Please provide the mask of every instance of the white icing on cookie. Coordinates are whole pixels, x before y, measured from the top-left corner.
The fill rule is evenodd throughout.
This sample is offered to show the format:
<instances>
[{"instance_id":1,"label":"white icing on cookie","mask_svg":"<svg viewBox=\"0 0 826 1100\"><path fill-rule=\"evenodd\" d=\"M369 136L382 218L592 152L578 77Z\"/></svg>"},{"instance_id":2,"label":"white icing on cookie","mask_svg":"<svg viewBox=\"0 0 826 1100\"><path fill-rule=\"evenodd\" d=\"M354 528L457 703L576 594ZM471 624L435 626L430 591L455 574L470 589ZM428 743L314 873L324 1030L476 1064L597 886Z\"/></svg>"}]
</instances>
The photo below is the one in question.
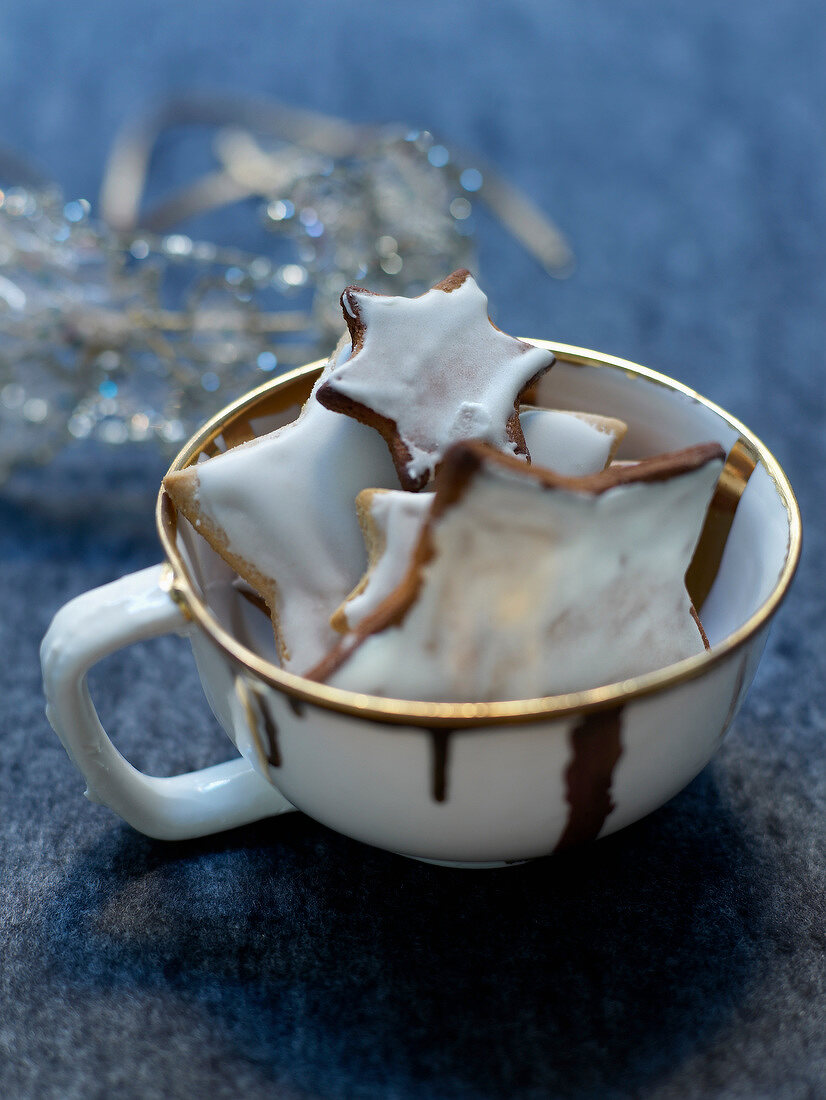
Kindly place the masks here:
<instances>
[{"instance_id":1,"label":"white icing on cookie","mask_svg":"<svg viewBox=\"0 0 826 1100\"><path fill-rule=\"evenodd\" d=\"M384 442L375 431L349 418L325 409L311 396L297 420L266 436L241 445L192 468L197 476L197 526L256 588L269 587L268 600L274 595L273 617L281 647L284 667L302 674L331 648L338 636L329 626L329 617L350 592L366 568L366 554L355 511L355 496L367 486L396 487L398 482ZM175 500L174 478L169 479L166 487Z\"/></svg>"},{"instance_id":2,"label":"white icing on cookie","mask_svg":"<svg viewBox=\"0 0 826 1100\"><path fill-rule=\"evenodd\" d=\"M370 493L366 509L372 529L369 538L365 535L370 551L371 541L381 543L375 556L371 552L370 567L353 595L343 604L334 618L337 629L353 630L374 611L403 579L430 509L433 494L389 490ZM534 467L541 464L565 476L583 476L604 470L626 430L626 425L621 421L592 414L562 411L523 406L519 414Z\"/></svg>"},{"instance_id":3,"label":"white icing on cookie","mask_svg":"<svg viewBox=\"0 0 826 1100\"><path fill-rule=\"evenodd\" d=\"M585 689L639 675L703 651L703 644L683 582L723 460L715 456L698 467L660 480L630 482L597 493L544 485L534 477L490 461L484 462L457 499L428 525L433 555L423 567L417 594L398 625L392 625L362 641L327 680L334 686L390 697L430 700L498 700L535 697Z\"/></svg>"},{"instance_id":4,"label":"white icing on cookie","mask_svg":"<svg viewBox=\"0 0 826 1100\"><path fill-rule=\"evenodd\" d=\"M548 369L555 359L551 353L510 337L491 324L487 312L487 299L469 273L457 273L444 282L453 289L435 288L416 298L384 296L349 287L341 297L346 317L350 319L354 351L348 362L336 364L318 398L324 403L360 417L365 410L380 417L385 428L400 439L405 458L394 457L405 488L420 488L428 481L449 445L462 439L477 438L513 454L517 448L507 429L514 415L514 402L532 378ZM357 403L361 412L342 407L340 399Z\"/></svg>"},{"instance_id":5,"label":"white icing on cookie","mask_svg":"<svg viewBox=\"0 0 826 1100\"><path fill-rule=\"evenodd\" d=\"M627 425L622 421L592 414L523 406L520 410L520 421L532 464L545 467L565 476L584 476L601 471L608 465L627 430Z\"/></svg>"},{"instance_id":6,"label":"white icing on cookie","mask_svg":"<svg viewBox=\"0 0 826 1100\"><path fill-rule=\"evenodd\" d=\"M369 521L382 545L380 551L355 593L339 608L345 629L354 629L383 602L402 580L409 566L411 557L429 513L434 493L412 493L401 490L389 490L372 493L368 505Z\"/></svg>"}]
</instances>

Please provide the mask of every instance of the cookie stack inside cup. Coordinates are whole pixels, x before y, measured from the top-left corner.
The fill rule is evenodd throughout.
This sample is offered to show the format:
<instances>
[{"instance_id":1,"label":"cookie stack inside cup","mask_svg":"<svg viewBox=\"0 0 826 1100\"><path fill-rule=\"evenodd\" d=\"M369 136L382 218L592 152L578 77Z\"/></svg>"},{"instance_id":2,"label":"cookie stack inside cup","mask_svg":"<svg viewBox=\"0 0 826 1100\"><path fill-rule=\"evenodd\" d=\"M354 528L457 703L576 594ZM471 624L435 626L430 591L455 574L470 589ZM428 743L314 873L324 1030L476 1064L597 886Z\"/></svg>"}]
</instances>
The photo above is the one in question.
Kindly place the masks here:
<instances>
[{"instance_id":1,"label":"cookie stack inside cup","mask_svg":"<svg viewBox=\"0 0 826 1100\"><path fill-rule=\"evenodd\" d=\"M634 462L613 463L626 426L612 417L530 407L522 401L554 361L551 353L502 333L487 317L487 299L467 271L457 271L418 298L390 297L349 286L341 296L347 331L295 422L168 476L164 486L180 512L267 604L283 668L343 688L399 698L468 701L532 698L593 687L650 671L701 651L708 644L683 582L725 455L714 442Z\"/></svg>"}]
</instances>

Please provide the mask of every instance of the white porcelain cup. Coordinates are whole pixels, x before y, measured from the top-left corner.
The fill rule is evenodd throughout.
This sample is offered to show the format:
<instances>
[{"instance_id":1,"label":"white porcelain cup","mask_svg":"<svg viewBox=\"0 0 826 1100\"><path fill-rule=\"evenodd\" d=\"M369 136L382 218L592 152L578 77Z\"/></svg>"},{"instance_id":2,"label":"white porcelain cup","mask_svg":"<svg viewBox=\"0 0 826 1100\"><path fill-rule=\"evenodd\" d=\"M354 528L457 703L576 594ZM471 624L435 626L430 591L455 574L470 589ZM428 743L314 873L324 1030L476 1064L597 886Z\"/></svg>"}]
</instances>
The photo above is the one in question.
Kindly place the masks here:
<instances>
[{"instance_id":1,"label":"white porcelain cup","mask_svg":"<svg viewBox=\"0 0 826 1100\"><path fill-rule=\"evenodd\" d=\"M165 562L82 595L58 612L42 645L42 661L49 720L87 782L87 798L106 804L139 831L165 840L197 837L296 809L353 838L419 859L469 867L499 866L543 855L614 832L654 810L682 789L704 767L733 720L756 670L771 620L792 580L800 552L800 517L791 486L773 457L744 425L686 387L630 362L564 345L534 341L556 353L557 363L536 389L534 404L616 415L630 425L619 458L632 459L715 439L729 455L687 580L711 644L711 651L632 680L562 696L502 703L445 704L381 699L338 690L286 673L273 660L270 622L232 582L233 575L160 492L157 515ZM228 763L172 778L149 777L134 769L114 748L98 719L86 685L86 671L105 655L134 642L173 631L189 638L209 703L240 755ZM322 366L312 363L249 394L218 415L191 439L172 465L173 470L293 419Z\"/></svg>"}]
</instances>

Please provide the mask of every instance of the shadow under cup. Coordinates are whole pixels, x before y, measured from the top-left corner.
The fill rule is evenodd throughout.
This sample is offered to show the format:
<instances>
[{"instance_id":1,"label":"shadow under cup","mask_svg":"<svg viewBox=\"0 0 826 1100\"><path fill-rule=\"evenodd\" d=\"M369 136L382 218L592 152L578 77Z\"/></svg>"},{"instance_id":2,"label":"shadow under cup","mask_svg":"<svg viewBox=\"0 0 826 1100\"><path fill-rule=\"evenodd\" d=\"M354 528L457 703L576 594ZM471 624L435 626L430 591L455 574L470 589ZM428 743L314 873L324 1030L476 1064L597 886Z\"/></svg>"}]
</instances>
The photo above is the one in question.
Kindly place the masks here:
<instances>
[{"instance_id":1,"label":"shadow under cup","mask_svg":"<svg viewBox=\"0 0 826 1100\"><path fill-rule=\"evenodd\" d=\"M158 509L159 534L170 564L169 591L192 621L191 641L209 704L244 758L295 807L344 834L399 853L453 865L496 866L546 854L614 832L660 806L701 771L732 722L757 667L771 619L789 585L800 553L800 517L790 485L774 458L745 427L701 397L653 371L598 353L537 341L554 352L558 361L529 397L532 404L615 416L629 425L617 459L631 460L708 441L718 441L729 455L686 581L712 647L709 652L632 680L569 695L501 703L437 704L370 698L310 682L277 668L271 623L264 609L235 583L235 574L160 494ZM203 428L185 447L171 468L178 469L294 420L321 368L314 364L278 379L231 406Z\"/></svg>"}]
</instances>

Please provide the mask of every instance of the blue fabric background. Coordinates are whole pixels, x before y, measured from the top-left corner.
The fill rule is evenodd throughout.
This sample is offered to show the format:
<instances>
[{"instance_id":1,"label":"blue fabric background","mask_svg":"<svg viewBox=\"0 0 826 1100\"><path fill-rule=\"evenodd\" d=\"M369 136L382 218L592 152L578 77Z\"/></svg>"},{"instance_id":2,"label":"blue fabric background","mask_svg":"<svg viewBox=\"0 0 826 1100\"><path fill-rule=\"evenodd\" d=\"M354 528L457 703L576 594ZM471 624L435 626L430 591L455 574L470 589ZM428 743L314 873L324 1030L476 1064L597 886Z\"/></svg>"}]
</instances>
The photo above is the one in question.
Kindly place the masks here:
<instances>
[{"instance_id":1,"label":"blue fabric background","mask_svg":"<svg viewBox=\"0 0 826 1100\"><path fill-rule=\"evenodd\" d=\"M150 517L136 536L100 527L83 518L59 525L0 499L0 905L0 1095L12 1097L598 1097L818 1096L826 1093L826 820L823 460L826 195L826 18L820 0L776 4L586 0L421 0L415 5L264 2L6 3L0 4L0 142L33 158L71 196L95 197L110 144L121 123L155 99L184 90L259 93L364 122L404 120L485 155L548 210L570 236L579 265L567 283L553 282L493 224L483 226L482 275L496 321L506 330L598 348L654 366L702 391L748 423L775 451L800 495L807 538L803 564L744 710L716 759L686 791L643 823L578 855L500 872L470 874L425 867L365 848L296 815L189 845L147 841L81 797L82 784L43 717L36 648L53 612L70 596L158 558ZM93 679L102 714L135 764L165 774L219 760L226 754L182 642L169 638L109 660ZM171 154L157 166L163 184L182 168Z\"/></svg>"}]
</instances>

